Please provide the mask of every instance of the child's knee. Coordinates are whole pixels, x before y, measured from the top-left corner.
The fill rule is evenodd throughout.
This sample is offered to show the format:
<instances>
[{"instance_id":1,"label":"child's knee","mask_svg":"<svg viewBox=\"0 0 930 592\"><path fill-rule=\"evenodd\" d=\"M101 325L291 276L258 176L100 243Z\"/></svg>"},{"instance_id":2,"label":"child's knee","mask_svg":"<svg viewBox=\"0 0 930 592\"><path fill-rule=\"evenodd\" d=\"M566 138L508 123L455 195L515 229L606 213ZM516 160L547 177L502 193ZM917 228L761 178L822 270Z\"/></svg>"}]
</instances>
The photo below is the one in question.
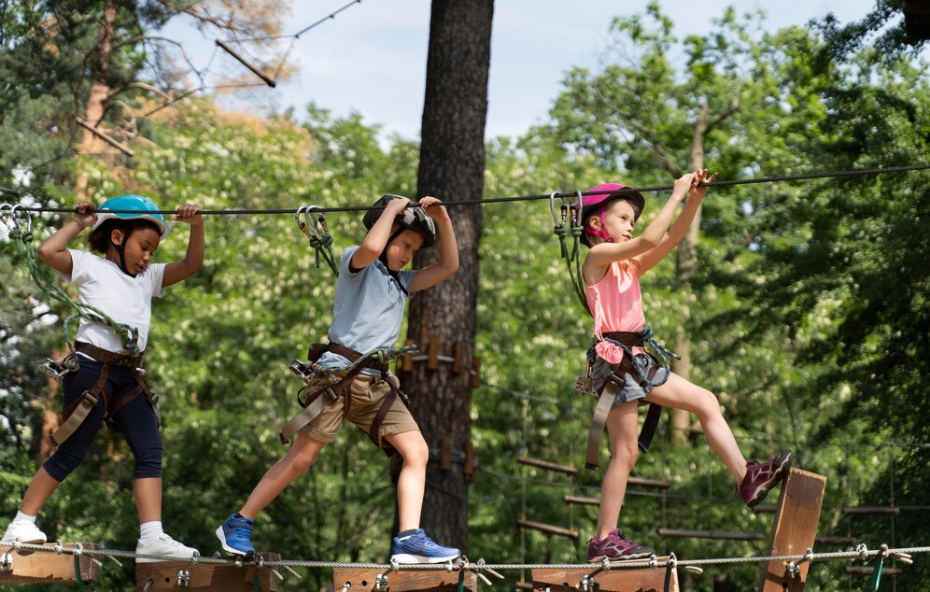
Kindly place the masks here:
<instances>
[{"instance_id":1,"label":"child's knee","mask_svg":"<svg viewBox=\"0 0 930 592\"><path fill-rule=\"evenodd\" d=\"M404 443L402 447L397 449L402 458L405 465L412 466L421 466L425 467L429 459L429 449L424 439L421 437Z\"/></svg>"},{"instance_id":2,"label":"child's knee","mask_svg":"<svg viewBox=\"0 0 930 592\"><path fill-rule=\"evenodd\" d=\"M639 450L638 441L636 437L622 440L612 450L610 462L623 465L632 468L638 460Z\"/></svg>"},{"instance_id":3,"label":"child's knee","mask_svg":"<svg viewBox=\"0 0 930 592\"><path fill-rule=\"evenodd\" d=\"M708 390L700 387L690 396L691 411L696 414L701 421L705 421L721 415L719 402L715 394Z\"/></svg>"}]
</instances>

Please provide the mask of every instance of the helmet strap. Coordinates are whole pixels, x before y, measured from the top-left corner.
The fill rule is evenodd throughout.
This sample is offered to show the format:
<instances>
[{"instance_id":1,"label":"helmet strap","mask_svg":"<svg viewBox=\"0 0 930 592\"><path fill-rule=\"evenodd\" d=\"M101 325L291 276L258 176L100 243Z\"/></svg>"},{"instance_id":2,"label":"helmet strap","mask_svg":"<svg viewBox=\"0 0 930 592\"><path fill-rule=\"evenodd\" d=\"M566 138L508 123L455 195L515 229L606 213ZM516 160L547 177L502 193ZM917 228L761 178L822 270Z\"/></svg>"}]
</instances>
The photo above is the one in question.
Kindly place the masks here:
<instances>
[{"instance_id":1,"label":"helmet strap","mask_svg":"<svg viewBox=\"0 0 930 592\"><path fill-rule=\"evenodd\" d=\"M121 230L122 238L121 243L115 246L118 253L120 262L119 264L120 270L131 277L135 278L137 274L133 274L129 272L126 264L125 253L125 248L132 230L132 229L125 231Z\"/></svg>"},{"instance_id":2,"label":"helmet strap","mask_svg":"<svg viewBox=\"0 0 930 592\"><path fill-rule=\"evenodd\" d=\"M379 259L387 270L391 278L393 279L404 294L409 297L409 293L400 281L398 272L391 269L389 266L386 252L389 245L407 229L403 224L398 230L391 234L384 248L379 256Z\"/></svg>"},{"instance_id":3,"label":"helmet strap","mask_svg":"<svg viewBox=\"0 0 930 592\"><path fill-rule=\"evenodd\" d=\"M610 235L606 230L606 206L601 207L599 216L601 223L601 229L596 229L589 227L584 228L584 233L593 235L602 238L605 242L610 243L614 242Z\"/></svg>"}]
</instances>

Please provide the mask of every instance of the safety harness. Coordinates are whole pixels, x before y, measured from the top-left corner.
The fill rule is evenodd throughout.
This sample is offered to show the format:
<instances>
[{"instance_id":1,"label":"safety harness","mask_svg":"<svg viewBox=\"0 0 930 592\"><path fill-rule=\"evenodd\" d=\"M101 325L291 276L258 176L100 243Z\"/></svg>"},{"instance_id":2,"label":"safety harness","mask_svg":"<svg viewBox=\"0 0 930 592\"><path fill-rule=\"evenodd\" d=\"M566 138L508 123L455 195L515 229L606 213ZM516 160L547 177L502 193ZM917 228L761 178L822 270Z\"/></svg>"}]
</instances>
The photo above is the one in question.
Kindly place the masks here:
<instances>
[{"instance_id":1,"label":"safety harness","mask_svg":"<svg viewBox=\"0 0 930 592\"><path fill-rule=\"evenodd\" d=\"M160 427L160 413L158 407L158 396L151 392L142 377L143 354L136 356L114 353L84 342L76 342L75 347L76 352L84 353L103 365L97 379L91 389L83 392L80 397L65 408L63 412L63 421L60 427L50 435L51 442L59 446L69 438L86 419L102 397L104 401L105 410L105 420L108 426L119 432L113 418L124 406L141 394L145 395L154 411L157 423ZM114 366L128 368L136 386L122 397L118 402L112 404L106 386L110 370ZM77 355L72 355L73 361L77 362Z\"/></svg>"},{"instance_id":2,"label":"safety harness","mask_svg":"<svg viewBox=\"0 0 930 592\"><path fill-rule=\"evenodd\" d=\"M389 364L396 356L416 353L416 346L406 346L397 349L388 348L362 353L334 342L324 344L312 344L308 350L308 364L295 359L289 368L305 382L305 386L298 391L297 400L304 410L283 426L279 434L282 444L288 444L293 434L312 422L330 405L340 398L344 399L343 418L347 416L350 409L352 382L357 379L366 379L373 384L378 381L386 381L391 392L384 398L369 429L368 436L390 456L397 451L389 444L378 440L378 433L382 422L394 403L399 398L409 407L409 399L389 378ZM344 368L325 368L316 363L327 351L348 359L351 364ZM362 369L371 368L381 371L379 376L359 376ZM309 390L310 383L321 377L327 378L330 382ZM301 400L301 395L306 392L306 398Z\"/></svg>"},{"instance_id":3,"label":"safety harness","mask_svg":"<svg viewBox=\"0 0 930 592\"><path fill-rule=\"evenodd\" d=\"M576 379L576 391L599 398L590 425L586 451L586 467L593 470L598 468L600 457L600 443L608 415L616 396L625 385L624 375L629 374L642 386L650 389L663 385L668 379L669 367L666 355L680 357L655 341L650 327L647 324L641 332L609 332L603 334L602 339L596 340L587 353L588 363L586 375ZM618 346L625 352L620 363L597 393L594 389L593 368L597 358L595 347L599 341L605 341ZM660 420L662 407L654 403L649 403L649 408L637 443L644 454L648 451ZM660 380L655 379L658 368L654 367L645 375L637 364L632 347L648 347L658 355L666 372ZM647 404L645 400L639 404Z\"/></svg>"}]
</instances>

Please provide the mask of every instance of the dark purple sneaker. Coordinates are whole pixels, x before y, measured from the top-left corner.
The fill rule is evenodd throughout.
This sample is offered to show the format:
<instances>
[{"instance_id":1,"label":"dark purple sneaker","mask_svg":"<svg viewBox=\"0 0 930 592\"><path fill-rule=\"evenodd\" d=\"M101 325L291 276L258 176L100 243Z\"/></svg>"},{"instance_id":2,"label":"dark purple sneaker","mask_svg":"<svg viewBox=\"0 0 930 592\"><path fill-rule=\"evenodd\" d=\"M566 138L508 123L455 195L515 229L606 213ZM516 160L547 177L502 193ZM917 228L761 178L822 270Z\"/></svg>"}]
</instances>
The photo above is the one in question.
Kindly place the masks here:
<instances>
[{"instance_id":1,"label":"dark purple sneaker","mask_svg":"<svg viewBox=\"0 0 930 592\"><path fill-rule=\"evenodd\" d=\"M611 531L603 541L597 541L592 538L589 542L587 560L592 563L599 562L606 558L610 561L649 557L655 553L653 548L640 545L626 539L619 528Z\"/></svg>"},{"instance_id":2,"label":"dark purple sneaker","mask_svg":"<svg viewBox=\"0 0 930 592\"><path fill-rule=\"evenodd\" d=\"M791 465L792 452L783 450L778 456L763 463L759 463L752 461L747 462L747 472L742 482L738 485L737 492L745 503L750 507L754 507L764 500L769 490L782 481L787 475Z\"/></svg>"}]
</instances>

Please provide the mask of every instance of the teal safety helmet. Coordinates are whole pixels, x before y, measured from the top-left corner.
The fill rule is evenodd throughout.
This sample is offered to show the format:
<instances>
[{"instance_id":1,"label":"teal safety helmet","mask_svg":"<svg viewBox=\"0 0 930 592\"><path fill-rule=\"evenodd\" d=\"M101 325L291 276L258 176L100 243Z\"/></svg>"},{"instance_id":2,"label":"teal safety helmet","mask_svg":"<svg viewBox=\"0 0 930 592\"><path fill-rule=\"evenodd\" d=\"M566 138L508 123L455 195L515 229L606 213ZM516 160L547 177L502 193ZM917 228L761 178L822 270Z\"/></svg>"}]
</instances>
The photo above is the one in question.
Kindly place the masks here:
<instances>
[{"instance_id":1,"label":"teal safety helmet","mask_svg":"<svg viewBox=\"0 0 930 592\"><path fill-rule=\"evenodd\" d=\"M157 213L159 209L150 199L139 195L123 195L105 201L97 211L97 218L92 228L94 231L108 219L133 220L141 219L151 221L160 229L160 238L164 239L170 232L170 228L161 214ZM118 213L108 212L108 210L134 210L127 213Z\"/></svg>"}]
</instances>

